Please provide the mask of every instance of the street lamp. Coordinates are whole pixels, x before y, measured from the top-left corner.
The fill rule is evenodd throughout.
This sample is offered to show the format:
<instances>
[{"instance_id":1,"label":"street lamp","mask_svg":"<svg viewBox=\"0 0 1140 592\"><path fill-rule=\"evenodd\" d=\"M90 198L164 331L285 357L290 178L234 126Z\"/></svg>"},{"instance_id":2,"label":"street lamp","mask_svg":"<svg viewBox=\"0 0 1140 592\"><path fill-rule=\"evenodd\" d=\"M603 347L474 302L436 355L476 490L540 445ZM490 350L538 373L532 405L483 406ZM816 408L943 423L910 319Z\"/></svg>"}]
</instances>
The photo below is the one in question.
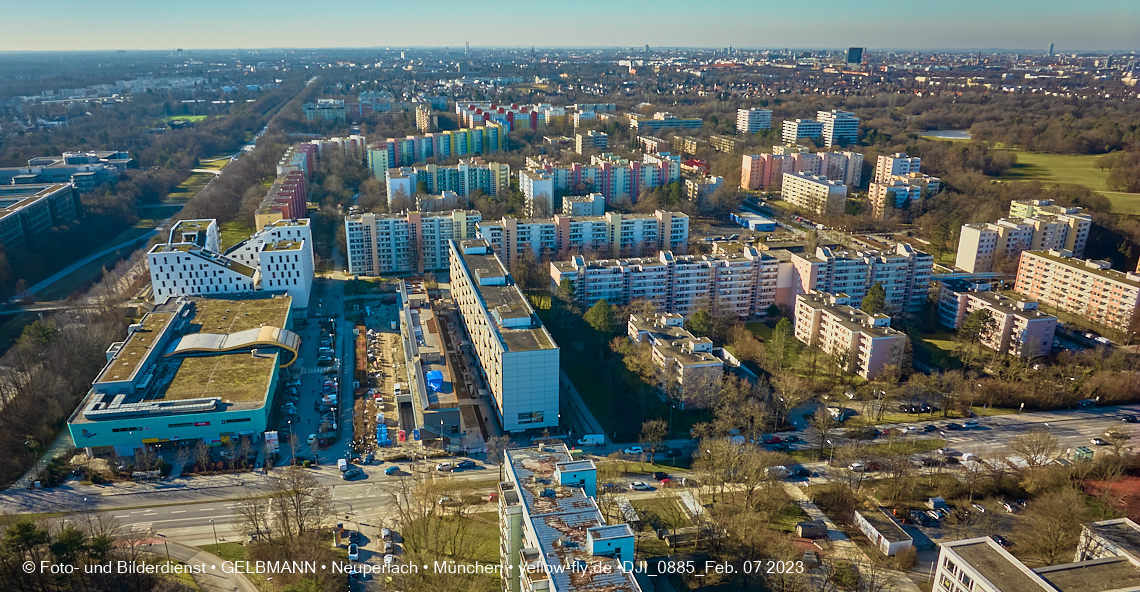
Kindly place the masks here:
<instances>
[{"instance_id":1,"label":"street lamp","mask_svg":"<svg viewBox=\"0 0 1140 592\"><path fill-rule=\"evenodd\" d=\"M84 496L83 499L84 504L85 508L85 514L89 513L88 504L88 497Z\"/></svg>"},{"instance_id":2,"label":"street lamp","mask_svg":"<svg viewBox=\"0 0 1140 592\"><path fill-rule=\"evenodd\" d=\"M209 519L209 522L212 528L214 536L215 544L215 550L217 550L218 542L216 531L216 527L214 523L214 519Z\"/></svg>"},{"instance_id":3,"label":"street lamp","mask_svg":"<svg viewBox=\"0 0 1140 592\"><path fill-rule=\"evenodd\" d=\"M832 467L835 448L835 447L834 443L830 440L829 439L824 441L828 444L831 445L831 453L830 453L828 465Z\"/></svg>"}]
</instances>

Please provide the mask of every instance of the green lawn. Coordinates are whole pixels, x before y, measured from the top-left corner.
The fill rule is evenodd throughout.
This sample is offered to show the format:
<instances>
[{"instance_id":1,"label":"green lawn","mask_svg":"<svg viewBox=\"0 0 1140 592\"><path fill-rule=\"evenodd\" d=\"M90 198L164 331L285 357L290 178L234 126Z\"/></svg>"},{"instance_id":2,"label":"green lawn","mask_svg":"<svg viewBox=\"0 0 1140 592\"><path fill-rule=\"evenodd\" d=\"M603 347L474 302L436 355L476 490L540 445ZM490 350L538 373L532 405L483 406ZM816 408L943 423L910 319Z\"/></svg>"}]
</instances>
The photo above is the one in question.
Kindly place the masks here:
<instances>
[{"instance_id":1,"label":"green lawn","mask_svg":"<svg viewBox=\"0 0 1140 592\"><path fill-rule=\"evenodd\" d=\"M692 525L690 521L675 499L665 498L649 498L631 501L631 504L638 513L644 530L656 527L663 528L682 528Z\"/></svg>"},{"instance_id":2,"label":"green lawn","mask_svg":"<svg viewBox=\"0 0 1140 592\"><path fill-rule=\"evenodd\" d=\"M763 342L770 340L773 332L773 328L762 322L749 322L745 326L751 333Z\"/></svg>"},{"instance_id":3,"label":"green lawn","mask_svg":"<svg viewBox=\"0 0 1140 592\"><path fill-rule=\"evenodd\" d=\"M1107 197L1112 204L1114 212L1126 214L1140 214L1140 194L1104 191L1101 194Z\"/></svg>"},{"instance_id":4,"label":"green lawn","mask_svg":"<svg viewBox=\"0 0 1140 592\"><path fill-rule=\"evenodd\" d=\"M202 120L208 117L207 115L178 115L166 117L162 120L168 122L178 120L183 120L193 122L197 122Z\"/></svg>"},{"instance_id":5,"label":"green lawn","mask_svg":"<svg viewBox=\"0 0 1140 592\"><path fill-rule=\"evenodd\" d=\"M215 175L212 173L191 173L189 177L170 191L167 196L168 201L188 200L192 197L212 179Z\"/></svg>"},{"instance_id":6,"label":"green lawn","mask_svg":"<svg viewBox=\"0 0 1140 592\"><path fill-rule=\"evenodd\" d=\"M865 445L861 447L865 455L872 456L891 454L918 454L932 451L946 446L946 441L942 439L922 439L910 441L900 439L896 441L883 441ZM824 447L821 458L818 446L807 449L789 451L788 455L798 462L812 462L820 460L827 460L831 455L831 447Z\"/></svg>"},{"instance_id":7,"label":"green lawn","mask_svg":"<svg viewBox=\"0 0 1140 592\"><path fill-rule=\"evenodd\" d=\"M912 342L915 347L915 357L925 363L935 365L946 369L950 369L961 366L961 362L953 355L954 347L953 336L949 332L941 331L925 333Z\"/></svg>"},{"instance_id":8,"label":"green lawn","mask_svg":"<svg viewBox=\"0 0 1140 592\"><path fill-rule=\"evenodd\" d=\"M248 238L253 232L253 228L243 220L234 220L229 222L222 224L220 228L220 245L223 251Z\"/></svg>"},{"instance_id":9,"label":"green lawn","mask_svg":"<svg viewBox=\"0 0 1140 592\"><path fill-rule=\"evenodd\" d=\"M1107 183L1108 171L1100 169L1096 162L1105 155L1031 153L1014 150L1017 162L1009 173L1000 178L1014 180L1037 180L1047 184L1056 184L1067 183L1084 185L1108 197L1115 212L1127 214L1140 214L1140 194L1123 193L1111 191Z\"/></svg>"}]
</instances>

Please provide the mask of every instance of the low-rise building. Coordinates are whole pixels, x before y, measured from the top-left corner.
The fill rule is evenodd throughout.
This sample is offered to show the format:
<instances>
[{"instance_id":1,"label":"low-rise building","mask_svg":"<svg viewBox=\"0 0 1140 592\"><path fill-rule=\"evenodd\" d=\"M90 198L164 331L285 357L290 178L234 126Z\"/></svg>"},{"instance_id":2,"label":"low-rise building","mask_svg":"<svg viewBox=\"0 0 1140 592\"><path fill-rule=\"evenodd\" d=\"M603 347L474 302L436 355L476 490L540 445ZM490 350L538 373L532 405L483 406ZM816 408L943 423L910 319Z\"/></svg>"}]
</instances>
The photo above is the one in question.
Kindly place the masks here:
<instances>
[{"instance_id":1,"label":"low-rise building","mask_svg":"<svg viewBox=\"0 0 1140 592\"><path fill-rule=\"evenodd\" d=\"M813 291L806 294L797 294L794 318L794 328L796 339L811 347L816 347L835 358L842 369L870 380L878 376L887 365L898 366L901 362L907 339L906 334L890 327L890 317L884 314L871 315L851 306L853 299L845 294L830 294L823 292Z\"/></svg>"},{"instance_id":2,"label":"low-rise building","mask_svg":"<svg viewBox=\"0 0 1140 592\"><path fill-rule=\"evenodd\" d=\"M633 565L636 536L632 528L626 523L608 524L597 506L597 468L592 460L575 460L566 445L560 444L510 449L504 453L505 480L498 485L501 576L501 587L504 592L641 592L641 588L628 566Z\"/></svg>"},{"instance_id":3,"label":"low-rise building","mask_svg":"<svg viewBox=\"0 0 1140 592\"><path fill-rule=\"evenodd\" d=\"M608 147L608 135L603 132L590 130L585 133L580 133L575 135L575 145L577 154L582 154L592 150L600 150L605 151Z\"/></svg>"},{"instance_id":4,"label":"low-rise building","mask_svg":"<svg viewBox=\"0 0 1140 592\"><path fill-rule=\"evenodd\" d=\"M1083 260L1073 257L1070 251L1022 251L1014 289L1017 293L1044 304L1085 318L1118 330L1127 330L1140 303L1140 274L1111 270L1109 261Z\"/></svg>"},{"instance_id":5,"label":"low-rise building","mask_svg":"<svg viewBox=\"0 0 1140 592\"><path fill-rule=\"evenodd\" d=\"M777 226L776 222L760 215L748 212L730 213L730 219L744 227L757 232L774 232Z\"/></svg>"},{"instance_id":6,"label":"low-rise building","mask_svg":"<svg viewBox=\"0 0 1140 592\"><path fill-rule=\"evenodd\" d=\"M81 212L81 202L78 189L71 183L59 184L27 184L0 186L0 245L9 250L21 247L29 247L36 237L56 226L78 219Z\"/></svg>"},{"instance_id":7,"label":"low-rise building","mask_svg":"<svg viewBox=\"0 0 1140 592\"><path fill-rule=\"evenodd\" d=\"M121 173L131 166L133 160L126 151L73 151L65 152L60 156L45 156L28 159L26 167L0 167L0 186L13 185L49 185L72 184L79 193L89 193L95 191L102 184L115 181Z\"/></svg>"},{"instance_id":8,"label":"low-rise building","mask_svg":"<svg viewBox=\"0 0 1140 592\"><path fill-rule=\"evenodd\" d=\"M503 430L512 433L558 426L559 400L559 349L500 260L484 240L451 240L450 245L450 272L451 292L472 345L476 360L476 368L487 385Z\"/></svg>"},{"instance_id":9,"label":"low-rise building","mask_svg":"<svg viewBox=\"0 0 1140 592\"><path fill-rule=\"evenodd\" d=\"M913 539L890 514L886 513L881 507L873 510L862 510L854 512L854 522L875 547L886 556L893 556L905 549L913 547Z\"/></svg>"},{"instance_id":10,"label":"low-rise building","mask_svg":"<svg viewBox=\"0 0 1140 592\"><path fill-rule=\"evenodd\" d=\"M686 393L690 394L713 388L720 383L723 373L723 362L712 353L713 345L709 338L695 336L684 328L684 316L674 313L660 313L649 316L630 315L627 327L628 338L637 343L648 343L652 350L652 360L662 371L670 391L676 389L678 399L684 402Z\"/></svg>"},{"instance_id":11,"label":"low-rise building","mask_svg":"<svg viewBox=\"0 0 1140 592\"><path fill-rule=\"evenodd\" d=\"M728 153L732 153L736 152L738 145L741 145L741 141L736 138L729 136L715 135L711 135L709 141L712 148L719 152Z\"/></svg>"},{"instance_id":12,"label":"low-rise building","mask_svg":"<svg viewBox=\"0 0 1140 592\"><path fill-rule=\"evenodd\" d=\"M845 210L847 191L847 186L840 181L834 181L821 176L817 176L800 173L784 173L782 180L781 193L784 200L794 207L820 215L841 215Z\"/></svg>"},{"instance_id":13,"label":"low-rise building","mask_svg":"<svg viewBox=\"0 0 1140 592\"><path fill-rule=\"evenodd\" d=\"M980 285L963 280L946 280L938 282L938 320L944 327L954 330L960 329L969 315L979 310L986 310L991 320L988 330L978 337L979 343L1000 353L1026 358L1048 355L1051 350L1057 323L1057 317L1041 312L1038 308L1038 303L1020 297L1012 298L989 290L986 284Z\"/></svg>"},{"instance_id":14,"label":"low-rise building","mask_svg":"<svg viewBox=\"0 0 1140 592\"><path fill-rule=\"evenodd\" d=\"M346 216L345 223L347 255L349 274L368 276L401 273L419 273L449 269L449 241L477 238L481 214L476 210L451 210L435 212L408 212L397 214L359 214Z\"/></svg>"},{"instance_id":15,"label":"low-rise building","mask_svg":"<svg viewBox=\"0 0 1140 592\"><path fill-rule=\"evenodd\" d=\"M292 304L290 296L259 294L219 298L182 296L166 299L129 328L126 340L112 344L107 352L108 361L66 424L73 442L90 455L113 454L132 458L138 449L159 445L192 447L200 442L213 446L247 440L255 454L266 430L282 370L296 361L301 338L291 330Z\"/></svg>"},{"instance_id":16,"label":"low-rise building","mask_svg":"<svg viewBox=\"0 0 1140 592\"><path fill-rule=\"evenodd\" d=\"M935 589L950 592L1088 592L1092 590L1132 590L1140 588L1140 527L1128 518L1085 524L1074 562L1031 569L1007 551L990 536L941 543L934 576Z\"/></svg>"},{"instance_id":17,"label":"low-rise building","mask_svg":"<svg viewBox=\"0 0 1140 592\"><path fill-rule=\"evenodd\" d=\"M663 151L668 152L670 148L670 143L666 140L658 137L650 136L638 136L638 141L644 152L654 154L659 153Z\"/></svg>"},{"instance_id":18,"label":"low-rise building","mask_svg":"<svg viewBox=\"0 0 1140 592\"><path fill-rule=\"evenodd\" d=\"M711 195L723 186L723 178L718 176L707 176L698 178L685 180L685 194L688 199L695 202L700 199Z\"/></svg>"}]
</instances>

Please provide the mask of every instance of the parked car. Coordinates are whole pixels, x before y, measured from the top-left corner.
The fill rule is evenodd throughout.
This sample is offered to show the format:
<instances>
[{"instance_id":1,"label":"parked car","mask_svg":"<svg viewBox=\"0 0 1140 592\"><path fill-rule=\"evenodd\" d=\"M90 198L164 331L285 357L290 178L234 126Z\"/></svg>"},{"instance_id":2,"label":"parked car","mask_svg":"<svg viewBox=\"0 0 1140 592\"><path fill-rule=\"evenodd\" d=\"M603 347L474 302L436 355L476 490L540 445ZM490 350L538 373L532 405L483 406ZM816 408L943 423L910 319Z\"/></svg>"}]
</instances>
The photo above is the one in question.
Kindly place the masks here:
<instances>
[{"instance_id":1,"label":"parked car","mask_svg":"<svg viewBox=\"0 0 1140 592\"><path fill-rule=\"evenodd\" d=\"M1008 548L1012 546L1012 543L1000 535L995 534L990 537L997 543L1004 548Z\"/></svg>"},{"instance_id":2,"label":"parked car","mask_svg":"<svg viewBox=\"0 0 1140 592\"><path fill-rule=\"evenodd\" d=\"M1140 422L1140 418L1134 415L1125 415L1121 417L1121 421L1128 423L1135 423Z\"/></svg>"},{"instance_id":3,"label":"parked car","mask_svg":"<svg viewBox=\"0 0 1140 592\"><path fill-rule=\"evenodd\" d=\"M649 491L653 489L649 484L639 481L635 481L630 483L629 488L636 491Z\"/></svg>"},{"instance_id":4,"label":"parked car","mask_svg":"<svg viewBox=\"0 0 1140 592\"><path fill-rule=\"evenodd\" d=\"M455 467L449 462L441 462L443 463L438 463L436 467L437 471L445 472L452 471Z\"/></svg>"},{"instance_id":5,"label":"parked car","mask_svg":"<svg viewBox=\"0 0 1140 592\"><path fill-rule=\"evenodd\" d=\"M665 451L665 458L678 458L682 456L681 450L674 448L670 448Z\"/></svg>"},{"instance_id":6,"label":"parked car","mask_svg":"<svg viewBox=\"0 0 1140 592\"><path fill-rule=\"evenodd\" d=\"M385 475L394 475L398 473L399 471L399 467L394 465L389 467L384 471Z\"/></svg>"},{"instance_id":7,"label":"parked car","mask_svg":"<svg viewBox=\"0 0 1140 592\"><path fill-rule=\"evenodd\" d=\"M477 466L475 462L471 460L464 460L459 462L456 466L457 469L471 469Z\"/></svg>"},{"instance_id":8,"label":"parked car","mask_svg":"<svg viewBox=\"0 0 1140 592\"><path fill-rule=\"evenodd\" d=\"M389 566L393 564L395 560L395 556L391 554L385 556L384 561L384 565Z\"/></svg>"},{"instance_id":9,"label":"parked car","mask_svg":"<svg viewBox=\"0 0 1140 592\"><path fill-rule=\"evenodd\" d=\"M342 473L342 480L350 480L357 477L362 475L363 473L358 467L351 466Z\"/></svg>"},{"instance_id":10,"label":"parked car","mask_svg":"<svg viewBox=\"0 0 1140 592\"><path fill-rule=\"evenodd\" d=\"M354 544L350 544L348 550L348 559L351 561L359 561L359 549L358 545Z\"/></svg>"},{"instance_id":11,"label":"parked car","mask_svg":"<svg viewBox=\"0 0 1140 592\"><path fill-rule=\"evenodd\" d=\"M868 469L863 463L856 462L852 463L848 466L849 470L856 472L864 472Z\"/></svg>"},{"instance_id":12,"label":"parked car","mask_svg":"<svg viewBox=\"0 0 1140 592\"><path fill-rule=\"evenodd\" d=\"M388 541L392 541L392 531L388 528L382 528L381 532L381 536L382 540Z\"/></svg>"},{"instance_id":13,"label":"parked car","mask_svg":"<svg viewBox=\"0 0 1140 592\"><path fill-rule=\"evenodd\" d=\"M951 423L947 424L946 429L955 431L964 429L962 425L957 423Z\"/></svg>"},{"instance_id":14,"label":"parked car","mask_svg":"<svg viewBox=\"0 0 1140 592\"><path fill-rule=\"evenodd\" d=\"M1108 441L1102 438L1098 437L1091 438L1091 443L1098 446L1103 446L1110 445Z\"/></svg>"},{"instance_id":15,"label":"parked car","mask_svg":"<svg viewBox=\"0 0 1140 592\"><path fill-rule=\"evenodd\" d=\"M963 427L967 429L974 429L980 427L979 421L975 420L968 420L964 422Z\"/></svg>"},{"instance_id":16,"label":"parked car","mask_svg":"<svg viewBox=\"0 0 1140 592\"><path fill-rule=\"evenodd\" d=\"M667 473L658 471L653 474L653 478L658 481L669 479L671 477Z\"/></svg>"},{"instance_id":17,"label":"parked car","mask_svg":"<svg viewBox=\"0 0 1140 592\"><path fill-rule=\"evenodd\" d=\"M923 431L926 432L932 432L937 431L937 427L935 425L932 424L924 426Z\"/></svg>"},{"instance_id":18,"label":"parked car","mask_svg":"<svg viewBox=\"0 0 1140 592\"><path fill-rule=\"evenodd\" d=\"M789 435L782 440L786 443L793 443L801 441L799 440L801 439L797 436L793 435Z\"/></svg>"},{"instance_id":19,"label":"parked car","mask_svg":"<svg viewBox=\"0 0 1140 592\"><path fill-rule=\"evenodd\" d=\"M639 455L644 453L644 449L638 445L633 447L625 448L622 452L628 455Z\"/></svg>"},{"instance_id":20,"label":"parked car","mask_svg":"<svg viewBox=\"0 0 1140 592\"><path fill-rule=\"evenodd\" d=\"M350 543L359 545L361 537L360 531L350 531L348 538Z\"/></svg>"},{"instance_id":21,"label":"parked car","mask_svg":"<svg viewBox=\"0 0 1140 592\"><path fill-rule=\"evenodd\" d=\"M980 504L976 503L972 503L971 506L978 511L982 513L986 511L985 507Z\"/></svg>"},{"instance_id":22,"label":"parked car","mask_svg":"<svg viewBox=\"0 0 1140 592\"><path fill-rule=\"evenodd\" d=\"M939 520L941 519L941 515L937 512L933 510L928 510L924 513L929 517L934 520Z\"/></svg>"},{"instance_id":23,"label":"parked car","mask_svg":"<svg viewBox=\"0 0 1140 592\"><path fill-rule=\"evenodd\" d=\"M772 435L764 438L763 441L764 444L777 444L782 442L781 438L777 436Z\"/></svg>"}]
</instances>

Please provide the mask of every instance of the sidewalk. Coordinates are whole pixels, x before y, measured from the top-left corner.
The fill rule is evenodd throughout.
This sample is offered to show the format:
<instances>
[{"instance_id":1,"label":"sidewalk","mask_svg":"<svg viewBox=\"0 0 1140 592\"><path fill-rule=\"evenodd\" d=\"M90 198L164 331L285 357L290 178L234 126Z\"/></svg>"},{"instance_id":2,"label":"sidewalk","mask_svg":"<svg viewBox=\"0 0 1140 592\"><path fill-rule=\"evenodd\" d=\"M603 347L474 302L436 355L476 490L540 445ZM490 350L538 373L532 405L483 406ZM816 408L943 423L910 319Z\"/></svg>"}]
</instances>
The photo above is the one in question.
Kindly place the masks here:
<instances>
[{"instance_id":1,"label":"sidewalk","mask_svg":"<svg viewBox=\"0 0 1140 592\"><path fill-rule=\"evenodd\" d=\"M565 372L560 369L559 371L561 391L565 393L568 406L573 412L578 419L578 423L587 431L583 433L598 434L602 434L608 443L613 444L612 439L607 435L603 428L590 411L582 399Z\"/></svg>"},{"instance_id":2,"label":"sidewalk","mask_svg":"<svg viewBox=\"0 0 1140 592\"><path fill-rule=\"evenodd\" d=\"M198 548L161 538L141 540L139 545L147 545L150 551L159 557L169 554L169 557L188 565L204 565L205 569L200 573L193 574L193 579L204 592L258 592L258 588L244 575L239 573L227 573L222 569L223 559Z\"/></svg>"},{"instance_id":3,"label":"sidewalk","mask_svg":"<svg viewBox=\"0 0 1140 592\"><path fill-rule=\"evenodd\" d=\"M861 549L842 532L838 528L815 504L808 499L802 489L791 483L783 482L784 489L789 495L808 515L810 519L823 522L827 528L827 536L835 556L856 563L871 563L870 559L865 555ZM904 573L892 570L894 584L896 592L920 592L919 586Z\"/></svg>"},{"instance_id":4,"label":"sidewalk","mask_svg":"<svg viewBox=\"0 0 1140 592\"><path fill-rule=\"evenodd\" d=\"M69 432L66 429L61 431L54 442L45 450L41 452L36 464L31 467L28 471L8 488L11 490L31 489L41 470L49 463L56 458L65 454L75 447Z\"/></svg>"}]
</instances>

